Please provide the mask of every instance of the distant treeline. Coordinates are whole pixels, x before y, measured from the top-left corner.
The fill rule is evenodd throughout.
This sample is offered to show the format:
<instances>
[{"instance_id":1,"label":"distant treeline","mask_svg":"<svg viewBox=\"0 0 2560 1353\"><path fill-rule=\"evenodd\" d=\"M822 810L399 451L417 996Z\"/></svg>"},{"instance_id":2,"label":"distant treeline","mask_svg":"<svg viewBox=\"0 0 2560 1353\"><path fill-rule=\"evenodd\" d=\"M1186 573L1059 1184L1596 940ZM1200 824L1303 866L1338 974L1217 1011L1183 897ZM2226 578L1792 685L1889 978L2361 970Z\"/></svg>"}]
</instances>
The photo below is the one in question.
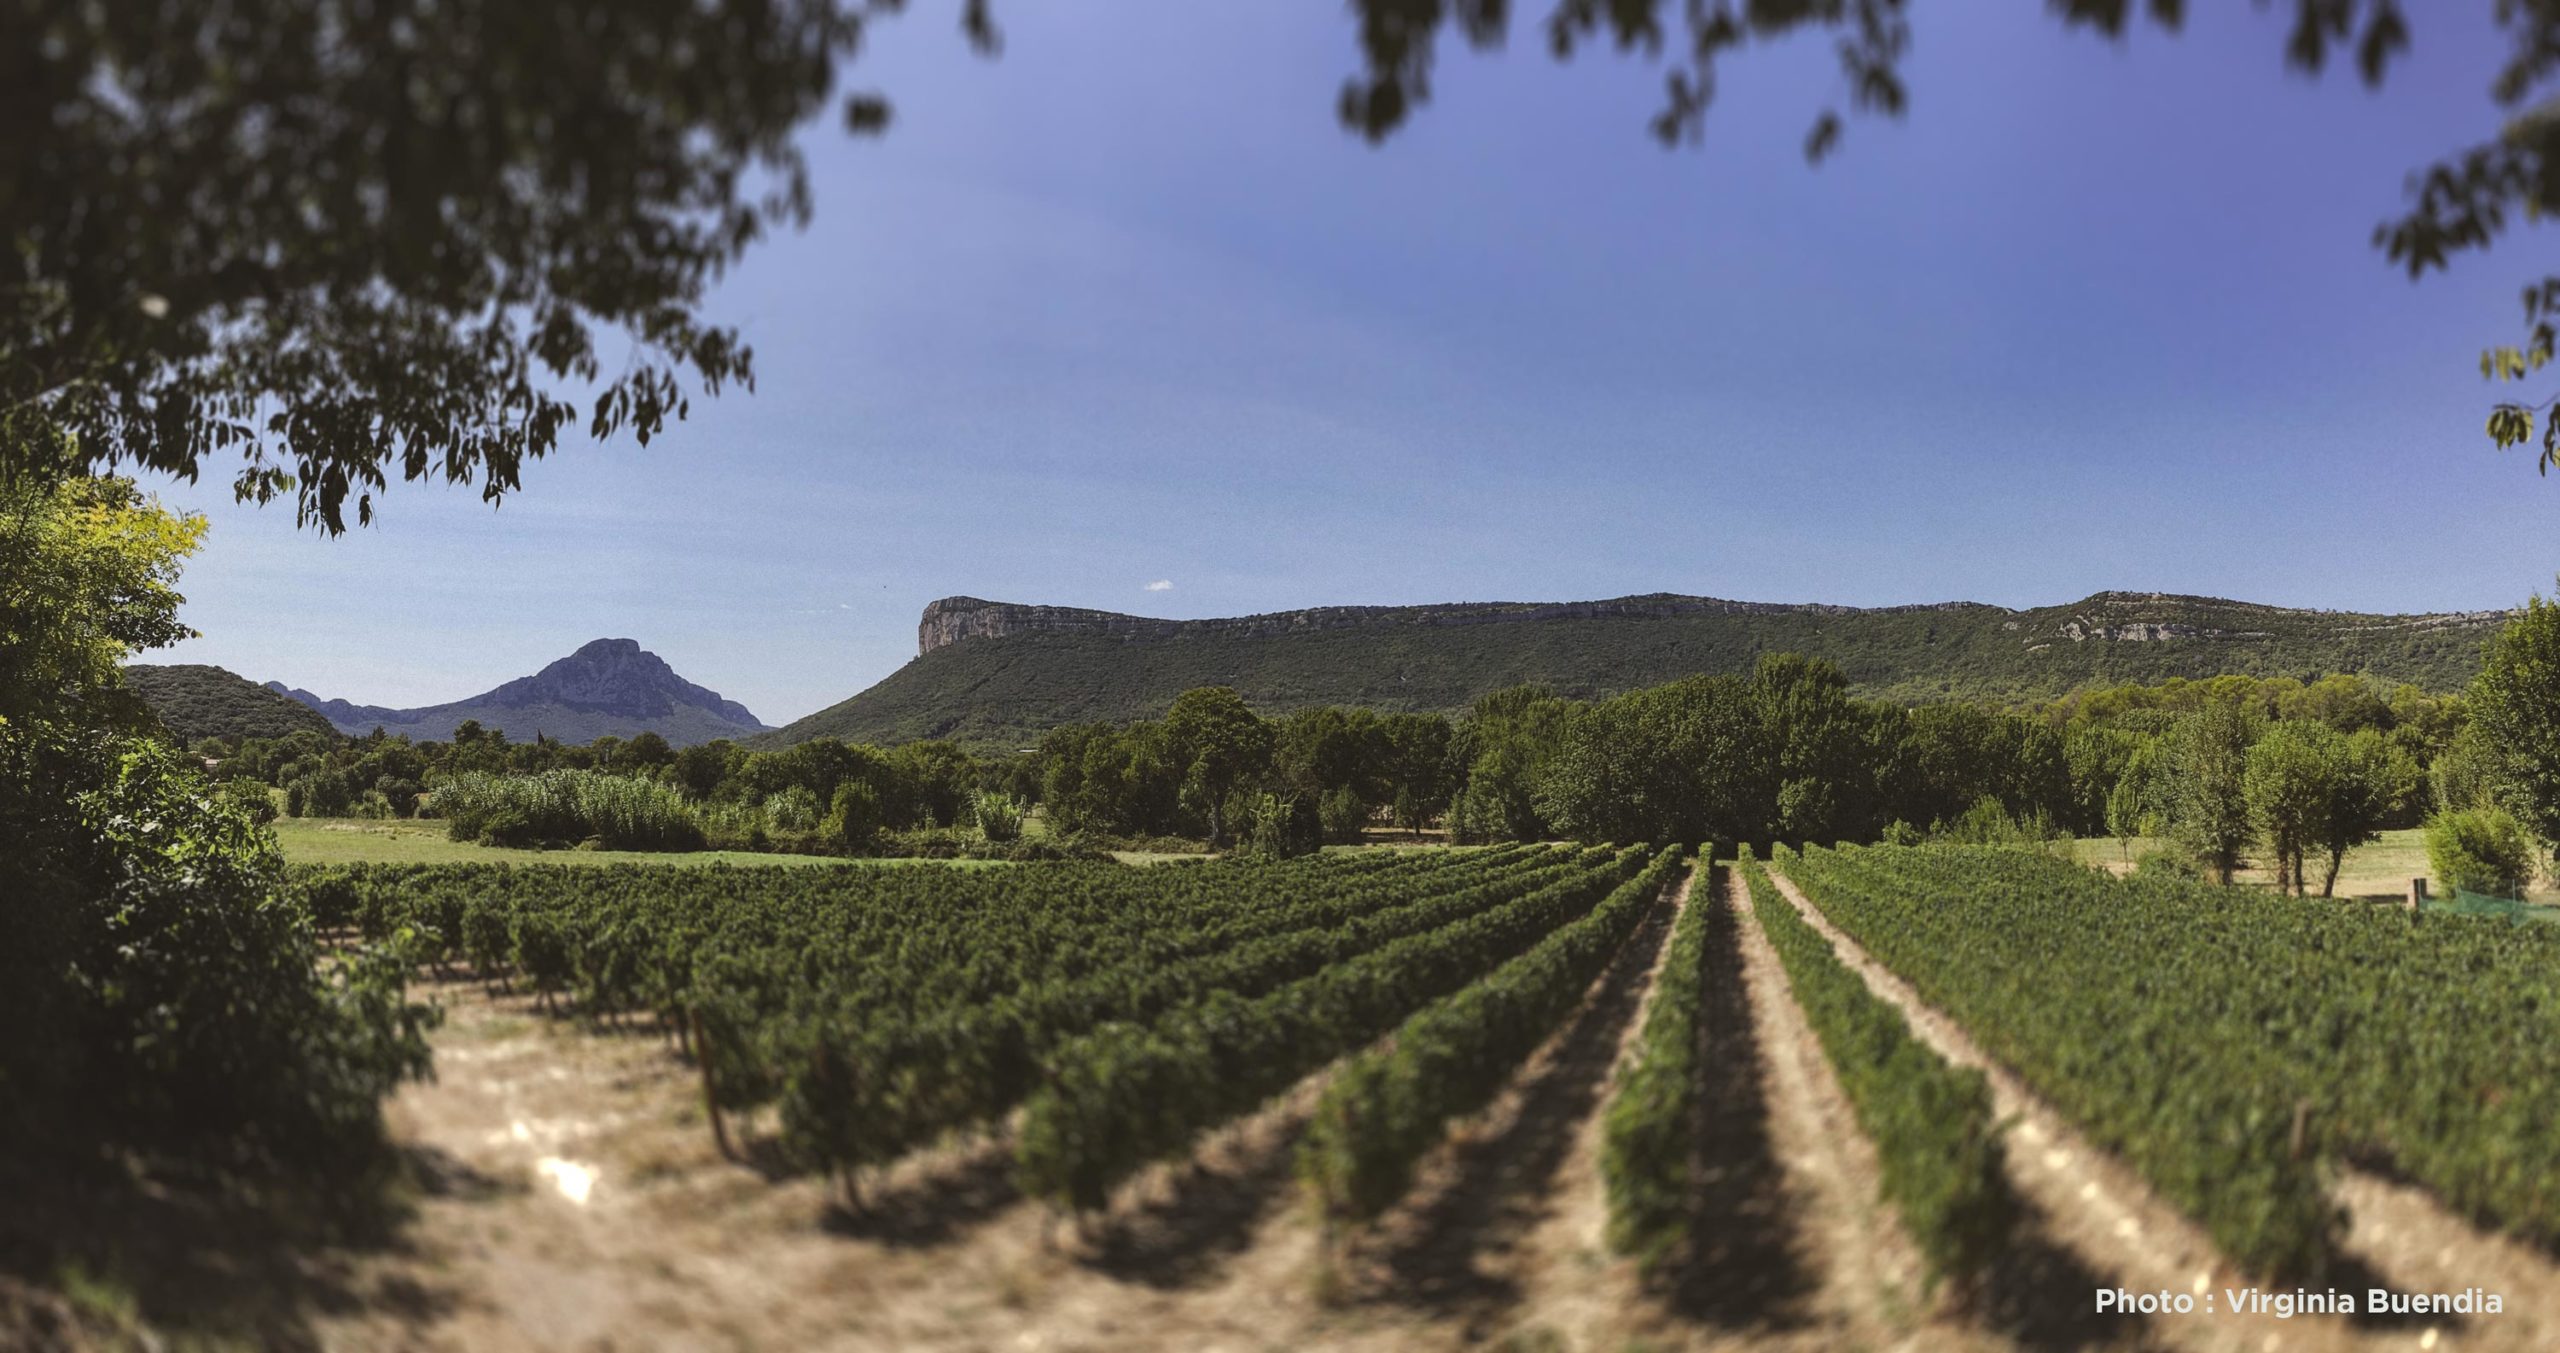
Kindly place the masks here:
<instances>
[{"instance_id":1,"label":"distant treeline","mask_svg":"<svg viewBox=\"0 0 2560 1353\"><path fill-rule=\"evenodd\" d=\"M653 734L583 744L519 743L466 723L449 743L313 736L198 743L223 775L283 786L289 814L446 817L460 839L672 849L703 846L942 854L1012 842L1035 804L1053 839L1108 844L1246 846L1286 853L1382 827L1443 830L1459 843L1567 837L1590 841L1775 842L2070 835L2177 836L2191 861L2218 871L2262 841L2295 877L2343 831L2358 838L2479 797L2463 700L2342 675L2315 682L2243 677L2092 688L2049 703L2003 708L1961 702L1910 707L1856 696L1833 664L1794 655L1768 655L1749 677L1699 676L1592 702L1525 685L1483 697L1457 718L1325 707L1266 719L1226 687L1186 691L1160 719L1054 728L1023 754L978 758L945 741L884 748L821 739L766 752L717 741L677 750Z\"/></svg>"}]
</instances>

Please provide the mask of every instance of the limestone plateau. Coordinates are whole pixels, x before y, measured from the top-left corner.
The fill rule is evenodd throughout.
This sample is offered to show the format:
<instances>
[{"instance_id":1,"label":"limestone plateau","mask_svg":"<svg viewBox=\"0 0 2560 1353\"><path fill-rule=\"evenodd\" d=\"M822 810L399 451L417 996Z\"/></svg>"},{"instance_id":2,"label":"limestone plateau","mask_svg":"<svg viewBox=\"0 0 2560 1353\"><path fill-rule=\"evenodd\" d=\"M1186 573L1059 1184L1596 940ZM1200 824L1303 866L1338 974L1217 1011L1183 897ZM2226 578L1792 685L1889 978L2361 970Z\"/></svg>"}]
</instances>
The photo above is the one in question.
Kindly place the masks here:
<instances>
[{"instance_id":1,"label":"limestone plateau","mask_svg":"<svg viewBox=\"0 0 2560 1353\"><path fill-rule=\"evenodd\" d=\"M1653 594L1589 601L1323 607L1228 618L1172 619L953 596L927 605L918 626L918 657L865 691L757 740L770 747L822 736L887 743L934 737L1012 751L1065 722L1156 717L1184 688L1230 685L1267 713L1330 703L1393 710L1456 712L1484 693L1527 681L1592 698L1696 674L1746 673L1763 653L1800 652L1835 661L1864 694L1914 703L1958 699L2010 702L2050 699L2085 685L2236 674L2307 679L2345 672L2441 692L2461 688L2478 668L2481 642L2510 612L2361 613L2313 610L2159 592L2107 591L2062 605L2016 609L1971 602L1865 607Z\"/></svg>"}]
</instances>

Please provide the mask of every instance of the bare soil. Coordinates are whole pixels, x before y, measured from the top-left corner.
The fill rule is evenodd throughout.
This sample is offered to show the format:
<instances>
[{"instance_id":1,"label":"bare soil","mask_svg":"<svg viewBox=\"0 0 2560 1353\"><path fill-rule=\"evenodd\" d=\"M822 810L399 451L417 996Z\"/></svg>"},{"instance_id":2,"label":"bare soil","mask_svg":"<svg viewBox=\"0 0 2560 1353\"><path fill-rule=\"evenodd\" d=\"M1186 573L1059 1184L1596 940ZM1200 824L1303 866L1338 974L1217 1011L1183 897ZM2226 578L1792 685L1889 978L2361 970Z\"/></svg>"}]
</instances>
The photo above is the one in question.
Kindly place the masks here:
<instances>
[{"instance_id":1,"label":"bare soil","mask_svg":"<svg viewBox=\"0 0 2560 1353\"><path fill-rule=\"evenodd\" d=\"M1134 1180L1101 1224L1083 1229L1019 1195L1001 1137L949 1143L871 1182L853 1211L823 1181L776 1170L756 1147L771 1121L730 1124L748 1145L734 1161L714 1148L694 1071L654 1031L590 1026L467 980L439 984L438 1080L405 1089L388 1110L414 1180L394 1226L360 1246L276 1242L236 1257L178 1230L165 1248L187 1261L189 1290L236 1307L207 1347L385 1350L915 1349L920 1350L1712 1350L2197 1348L2202 1349L2551 1348L2552 1261L2467 1227L2406 1186L2358 1173L2341 1180L2357 1255L2399 1287L2499 1286L2511 1313L2467 1325L2371 1327L2330 1319L2097 1317L2094 1290L2237 1285L2196 1231L1995 1066L2001 1110L2014 1116L2011 1168L2033 1212L2020 1245L1975 1304L1923 1289L1917 1255L1878 1192L1875 1158L1741 893L1698 885L1649 919L1501 1098L1424 1161L1413 1197L1367 1232L1328 1239L1299 1195L1293 1157L1324 1074L1207 1141L1192 1160ZM1598 1117L1651 993L1677 905L1738 908L1709 951L1695 1252L1649 1281L1604 1248ZM1971 1042L1834 931L1842 955L1954 1060L1984 1064ZM0 1289L0 1340L65 1323L44 1291Z\"/></svg>"},{"instance_id":2,"label":"bare soil","mask_svg":"<svg viewBox=\"0 0 2560 1353\"><path fill-rule=\"evenodd\" d=\"M2420 1191L2353 1169L2342 1173L2336 1196L2351 1213L2341 1272L2327 1285L2355 1293L2361 1306L2367 1288L2454 1292L2473 1286L2500 1292L2506 1305L2502 1315L2412 1318L2303 1314L2287 1317L2234 1311L2223 1301L2214 1315L2168 1315L2140 1321L2139 1340L2176 1348L2227 1350L2434 1349L2550 1349L2560 1316L2560 1268L2548 1254L2484 1233L2451 1215ZM2114 1157L2098 1149L2007 1069L1985 1055L1966 1033L1830 922L1792 882L1773 874L1781 894L1818 928L1878 995L1900 1007L1917 1033L1951 1062L1985 1070L2000 1113L2012 1122L2007 1155L2013 1183L2034 1212L2034 1228L2057 1262L2076 1267L2072 1282L2144 1292L2215 1293L2254 1285L2219 1256L2204 1233ZM2073 1330L2053 1327L2051 1346L2083 1346Z\"/></svg>"}]
</instances>

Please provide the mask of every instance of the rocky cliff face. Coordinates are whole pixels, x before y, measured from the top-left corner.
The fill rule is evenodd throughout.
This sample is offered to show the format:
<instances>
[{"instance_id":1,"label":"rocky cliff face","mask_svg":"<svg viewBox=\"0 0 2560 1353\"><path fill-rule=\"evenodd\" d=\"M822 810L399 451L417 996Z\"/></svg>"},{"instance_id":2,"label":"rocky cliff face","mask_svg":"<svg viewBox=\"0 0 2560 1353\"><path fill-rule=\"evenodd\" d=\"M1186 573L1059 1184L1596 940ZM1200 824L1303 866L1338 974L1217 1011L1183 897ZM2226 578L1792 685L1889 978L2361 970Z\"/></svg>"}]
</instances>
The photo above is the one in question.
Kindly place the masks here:
<instances>
[{"instance_id":1,"label":"rocky cliff face","mask_svg":"<svg viewBox=\"0 0 2560 1353\"><path fill-rule=\"evenodd\" d=\"M555 705L636 719L658 717L688 706L704 709L730 721L759 728L763 727L743 705L680 677L662 658L641 648L634 639L597 639L532 675L503 684L477 700L512 708Z\"/></svg>"},{"instance_id":2,"label":"rocky cliff face","mask_svg":"<svg viewBox=\"0 0 2560 1353\"><path fill-rule=\"evenodd\" d=\"M926 606L919 628L919 654L967 639L1004 637L1027 633L1111 635L1133 640L1188 636L1261 637L1365 627L1424 627L1608 618L1662 619L1713 614L1787 614L1832 615L1997 609L1975 603L1957 602L1877 608L1748 602L1669 594L1653 594L1598 601L1551 603L1465 603L1400 607L1336 606L1219 619L1171 620L1076 608L994 602L970 597L943 598Z\"/></svg>"}]
</instances>

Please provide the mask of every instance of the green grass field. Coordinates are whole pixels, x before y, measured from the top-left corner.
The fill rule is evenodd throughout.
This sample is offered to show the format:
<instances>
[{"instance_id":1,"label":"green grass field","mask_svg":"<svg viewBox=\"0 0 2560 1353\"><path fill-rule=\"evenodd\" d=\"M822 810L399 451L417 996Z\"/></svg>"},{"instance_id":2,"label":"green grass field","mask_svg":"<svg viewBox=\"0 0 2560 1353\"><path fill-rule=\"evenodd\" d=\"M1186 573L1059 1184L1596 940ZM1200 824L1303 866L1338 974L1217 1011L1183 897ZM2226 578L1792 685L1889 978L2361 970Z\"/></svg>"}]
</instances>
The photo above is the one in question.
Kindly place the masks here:
<instances>
[{"instance_id":1,"label":"green grass field","mask_svg":"<svg viewBox=\"0 0 2560 1353\"><path fill-rule=\"evenodd\" d=\"M2350 851L2344 860L2335 895L2373 901L2404 901L2412 878L2429 877L2432 892L2441 898L2448 891L2432 877L2420 829L2413 828L2384 832L2379 842ZM2162 843L2154 838L2134 838L2129 844L2105 837L2077 839L2070 844L2070 857L2082 863L2120 869ZM2549 877L2537 878L2527 892L2526 901L2544 906L2560 906L2560 889ZM2239 874L2239 882L2271 885L2273 872L2252 864ZM2320 863L2312 863L2312 881L2316 891Z\"/></svg>"}]
</instances>

